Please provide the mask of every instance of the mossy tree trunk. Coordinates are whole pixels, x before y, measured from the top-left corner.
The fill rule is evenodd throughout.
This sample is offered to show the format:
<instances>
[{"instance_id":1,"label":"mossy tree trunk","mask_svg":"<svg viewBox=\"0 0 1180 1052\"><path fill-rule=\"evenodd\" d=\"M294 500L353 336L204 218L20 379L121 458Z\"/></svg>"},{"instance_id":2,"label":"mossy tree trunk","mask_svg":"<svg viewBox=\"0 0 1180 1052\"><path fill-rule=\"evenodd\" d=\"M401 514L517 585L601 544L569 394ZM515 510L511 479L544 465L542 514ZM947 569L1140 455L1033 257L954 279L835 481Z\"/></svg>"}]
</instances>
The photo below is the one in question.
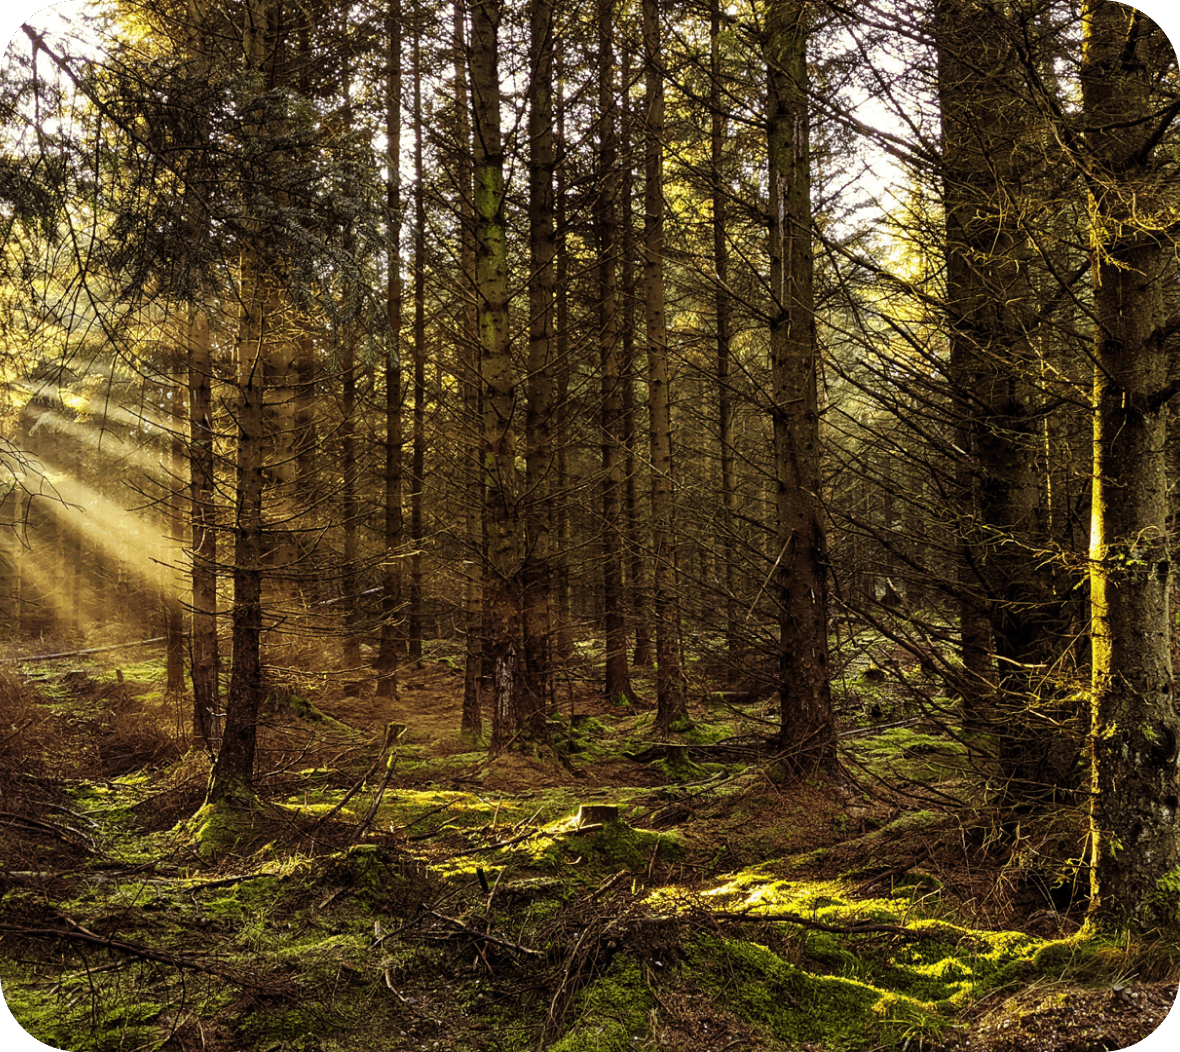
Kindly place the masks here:
<instances>
[{"instance_id":1,"label":"mossy tree trunk","mask_svg":"<svg viewBox=\"0 0 1180 1052\"><path fill-rule=\"evenodd\" d=\"M1176 169L1158 145L1174 113L1153 91L1167 71L1175 69L1175 56L1163 32L1137 10L1108 0L1090 0L1083 4L1084 46L1082 82L1091 202L1095 322L1094 447L1091 552L1092 719L1088 747L1091 770L1091 917L1103 925L1153 925L1152 909L1159 881L1180 865L1180 840L1175 831L1180 802L1180 771L1177 766L1178 725L1170 657L1169 588L1172 574L1167 513L1166 413L1178 382L1171 375L1180 318L1165 316L1165 285L1175 280L1170 248L1157 233L1172 222L1171 194L1163 186Z\"/></svg>"},{"instance_id":2,"label":"mossy tree trunk","mask_svg":"<svg viewBox=\"0 0 1180 1052\"><path fill-rule=\"evenodd\" d=\"M501 129L499 69L499 28L504 12L503 0L475 0L471 8L470 74L474 121L474 171L475 289L477 328L480 336L483 407L483 470L488 483L484 507L487 527L486 594L487 634L486 659L491 661L495 691L490 748L494 751L506 747L512 738L522 733L519 676L520 599L519 512L513 416L517 391L512 363L508 309L507 227L503 143Z\"/></svg>"}]
</instances>

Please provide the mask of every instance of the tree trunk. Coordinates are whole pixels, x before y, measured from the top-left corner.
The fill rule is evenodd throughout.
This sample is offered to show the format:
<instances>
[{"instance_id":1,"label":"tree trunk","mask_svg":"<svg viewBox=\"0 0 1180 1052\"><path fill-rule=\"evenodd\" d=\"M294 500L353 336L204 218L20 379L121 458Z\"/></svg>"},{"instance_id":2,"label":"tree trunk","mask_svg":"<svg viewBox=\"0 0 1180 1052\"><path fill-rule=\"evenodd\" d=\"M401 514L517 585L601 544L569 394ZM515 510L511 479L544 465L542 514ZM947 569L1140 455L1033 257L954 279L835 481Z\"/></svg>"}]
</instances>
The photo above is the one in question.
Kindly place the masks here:
<instances>
[{"instance_id":1,"label":"tree trunk","mask_svg":"<svg viewBox=\"0 0 1180 1052\"><path fill-rule=\"evenodd\" d=\"M687 714L683 683L678 658L678 621L675 597L675 549L672 528L672 444L668 382L667 337L663 267L664 233L663 153L664 119L663 69L660 48L660 8L658 0L643 0L643 27L646 106L645 153L644 293L650 430L652 541L652 603L656 642L657 682L657 729L666 734L673 723Z\"/></svg>"},{"instance_id":2,"label":"tree trunk","mask_svg":"<svg viewBox=\"0 0 1180 1052\"><path fill-rule=\"evenodd\" d=\"M470 70L475 130L474 155L474 205L476 256L476 313L481 342L481 372L484 395L483 428L483 465L487 479L486 514L488 544L487 567L488 658L492 663L495 700L490 748L494 751L505 747L512 737L522 732L517 674L517 641L520 631L518 506L513 418L516 384L512 368L508 312L507 229L505 210L504 156L501 136L498 29L503 12L503 0L475 0L471 10L472 37Z\"/></svg>"},{"instance_id":3,"label":"tree trunk","mask_svg":"<svg viewBox=\"0 0 1180 1052\"><path fill-rule=\"evenodd\" d=\"M413 339L413 418L410 509L411 554L410 559L410 588L408 612L408 634L409 656L414 662L422 659L424 572L423 548L425 543L423 495L425 476L425 401L426 326L425 321L426 226L423 144L421 18L414 18L413 53L414 162L415 170L414 203L415 214L413 299L414 303ZM415 15L419 15L419 5L415 4Z\"/></svg>"},{"instance_id":4,"label":"tree trunk","mask_svg":"<svg viewBox=\"0 0 1180 1052\"><path fill-rule=\"evenodd\" d=\"M457 172L460 230L460 262L461 298L459 345L464 416L464 439L466 498L464 505L464 528L468 554L464 581L465 657L464 692L460 733L471 739L482 734L483 622L483 589L486 546L484 540L485 491L481 434L481 346L476 307L476 252L471 161L473 148L470 113L465 104L457 108ZM454 3L455 75L458 97L466 103L467 96L466 51L463 3Z\"/></svg>"},{"instance_id":5,"label":"tree trunk","mask_svg":"<svg viewBox=\"0 0 1180 1052\"><path fill-rule=\"evenodd\" d=\"M632 693L628 668L626 623L624 609L621 518L622 502L622 458L619 403L619 349L617 280L619 179L617 148L617 108L613 41L615 0L598 0L598 114L599 126L597 188L595 204L599 333L602 398L601 414L602 498L601 558L603 587L605 642L605 692L611 699L630 699Z\"/></svg>"},{"instance_id":6,"label":"tree trunk","mask_svg":"<svg viewBox=\"0 0 1180 1052\"><path fill-rule=\"evenodd\" d=\"M710 107L711 113L710 158L713 250L713 262L717 283L714 300L718 398L719 482L722 503L721 528L721 549L724 562L726 676L727 682L734 683L737 673L737 598L735 531L737 510L734 445L734 394L730 379L731 351L731 305L728 291L727 209L724 182L724 152L725 123L721 95L720 27L720 0L712 0L710 14Z\"/></svg>"},{"instance_id":7,"label":"tree trunk","mask_svg":"<svg viewBox=\"0 0 1180 1052\"><path fill-rule=\"evenodd\" d=\"M826 554L820 503L820 446L818 400L819 359L815 333L811 221L807 47L812 4L798 0L774 0L767 14L765 55L768 79L768 140L770 204L770 277L773 318L770 330L776 494L777 559L774 570L779 618L779 692L781 704L780 745L790 751L789 764L797 769L835 765L835 741L828 663Z\"/></svg>"},{"instance_id":8,"label":"tree trunk","mask_svg":"<svg viewBox=\"0 0 1180 1052\"><path fill-rule=\"evenodd\" d=\"M190 587L191 594L190 653L193 694L193 742L214 753L220 740L220 657L217 633L218 603L216 580L217 552L215 477L215 440L212 416L212 337L208 315L202 307L194 303L189 308L186 339L188 423L188 459L191 542ZM208 64L205 48L205 11L196 0L190 0L187 52L196 74L205 73ZM209 236L209 216L197 207L190 217L196 256ZM204 148L209 131L202 124L197 135L198 146Z\"/></svg>"},{"instance_id":9,"label":"tree trunk","mask_svg":"<svg viewBox=\"0 0 1180 1052\"><path fill-rule=\"evenodd\" d=\"M270 275L260 272L261 263L254 252L247 250L242 258L242 310L237 349L238 368L237 445L235 477L233 535L232 669L221 746L212 770L207 798L209 803L241 805L252 799L257 717L261 691L262 575L264 403L264 358L272 321L273 293L269 288Z\"/></svg>"},{"instance_id":10,"label":"tree trunk","mask_svg":"<svg viewBox=\"0 0 1180 1052\"><path fill-rule=\"evenodd\" d=\"M187 375L183 375L178 357L172 364L171 448L170 493L167 505L173 552L179 557L184 543L184 494L181 482L185 469L185 455L184 444L187 412L186 401ZM166 691L179 695L185 691L184 664L184 619L181 598L181 568L177 566L162 568L165 576L166 642ZM73 567L75 604L73 621L78 624L77 593L80 564ZM182 346L185 333L177 333Z\"/></svg>"},{"instance_id":11,"label":"tree trunk","mask_svg":"<svg viewBox=\"0 0 1180 1052\"><path fill-rule=\"evenodd\" d=\"M1160 880L1180 866L1176 822L1180 801L1180 774L1177 767L1178 726L1169 649L1169 585L1172 574L1167 521L1166 407L1173 350L1160 335L1180 329L1180 319L1164 317L1164 297L1169 251L1157 233L1171 217L1170 195L1156 174L1157 116L1163 104L1151 89L1175 61L1164 33L1134 8L1103 0L1083 3L1084 53L1081 79L1089 149L1095 319L1094 448L1091 553L1092 723L1088 746L1091 769L1091 917L1114 926L1175 923L1176 895L1158 917Z\"/></svg>"},{"instance_id":12,"label":"tree trunk","mask_svg":"<svg viewBox=\"0 0 1180 1052\"><path fill-rule=\"evenodd\" d=\"M194 707L193 716L194 739L207 747L214 745L220 735L219 718L216 714L220 709L220 659L217 632L217 600L216 577L217 552L214 443L211 390L211 336L207 317L202 309L194 308L190 311L188 364L190 488L192 545L191 585L192 597L191 640Z\"/></svg>"},{"instance_id":13,"label":"tree trunk","mask_svg":"<svg viewBox=\"0 0 1180 1052\"><path fill-rule=\"evenodd\" d=\"M629 614L635 640L632 662L636 667L650 668L655 660L647 608L647 597L650 589L645 554L646 546L646 526L641 508L638 482L641 474L636 453L635 399L636 349L636 308L639 301L636 272L638 250L632 203L635 190L631 159L633 146L630 131L634 124L635 108L628 90L624 122L623 153L628 160L621 166L620 219L622 230L622 329L620 371L620 434L623 450L624 510L627 544L630 553ZM630 52L625 52L623 71L624 84L631 84Z\"/></svg>"},{"instance_id":14,"label":"tree trunk","mask_svg":"<svg viewBox=\"0 0 1180 1052\"><path fill-rule=\"evenodd\" d=\"M554 463L553 508L557 546L555 621L553 651L559 661L568 661L573 652L573 640L570 592L570 502L568 498L569 460L568 428L563 428L557 440ZM570 379L569 263L570 259L567 237L567 200L565 166L559 165L556 172L555 229L556 358L555 377L555 403L559 408L568 406ZM564 128L565 109L558 91L556 119L557 151L565 152Z\"/></svg>"},{"instance_id":15,"label":"tree trunk","mask_svg":"<svg viewBox=\"0 0 1180 1052\"><path fill-rule=\"evenodd\" d=\"M526 489L528 496L525 512L526 554L523 579L524 653L525 718L539 726L552 693L550 592L551 580L550 556L552 521L552 445L555 249L553 176L555 164L553 117L553 9L551 0L532 0L530 7L530 66L532 73L529 114L529 141L530 313L527 369L526 458Z\"/></svg>"},{"instance_id":16,"label":"tree trunk","mask_svg":"<svg viewBox=\"0 0 1180 1052\"><path fill-rule=\"evenodd\" d=\"M341 377L341 416L340 427L342 543L343 644L342 659L344 669L356 669L361 663L360 641L357 631L360 583L357 534L360 505L358 490L359 472L356 437L357 413L357 378L356 345L359 339L358 292L351 278L345 277L341 297L341 321L338 349ZM349 63L344 64L344 128L350 134L353 126ZM355 251L355 234L350 228L344 231L344 252L350 257ZM355 192L351 186L345 192Z\"/></svg>"},{"instance_id":17,"label":"tree trunk","mask_svg":"<svg viewBox=\"0 0 1180 1052\"><path fill-rule=\"evenodd\" d=\"M402 502L402 451L403 443L401 361L401 332L403 287L400 266L401 216L400 156L401 136L402 45L401 0L392 0L387 13L386 106L387 165L388 169L386 191L388 271L386 277L386 301L387 342L384 363L385 397L384 412L385 434L383 476L383 548L381 618L376 695L384 699L397 694L398 641L399 637L397 619L401 604L400 551L403 525Z\"/></svg>"},{"instance_id":18,"label":"tree trunk","mask_svg":"<svg viewBox=\"0 0 1180 1052\"><path fill-rule=\"evenodd\" d=\"M275 244L256 224L241 254L239 285L240 315L236 347L238 396L233 528L232 668L221 747L212 768L206 802L213 805L249 806L255 797L253 780L258 712L262 689L261 656L262 623L264 447L267 441L265 408L267 361L280 315L280 294L273 269ZM242 48L248 68L272 75L278 49L271 0L253 0L242 28ZM251 133L264 138L269 130L261 122L250 127Z\"/></svg>"},{"instance_id":19,"label":"tree trunk","mask_svg":"<svg viewBox=\"0 0 1180 1052\"><path fill-rule=\"evenodd\" d=\"M1045 735L1046 719L1059 725L1068 722L1048 673L1065 644L1064 605L1054 593L1052 573L1043 560L1048 544L1040 462L1043 446L1039 360L1030 338L1037 309L1026 261L1032 254L1010 199L1027 166L1034 140L1026 108L1018 106L1018 63L1007 20L986 6L939 0L934 25L939 57L939 91L943 120L944 192L947 238L947 307L950 318L952 377L963 436L960 474L965 523L962 638L968 681L965 691L966 723L994 727L1005 798L1023 803L1051 794L1073 776L1078 750L1070 750L1068 733ZM985 651L989 639L998 663L993 671ZM982 713L983 698L989 699L992 712Z\"/></svg>"}]
</instances>

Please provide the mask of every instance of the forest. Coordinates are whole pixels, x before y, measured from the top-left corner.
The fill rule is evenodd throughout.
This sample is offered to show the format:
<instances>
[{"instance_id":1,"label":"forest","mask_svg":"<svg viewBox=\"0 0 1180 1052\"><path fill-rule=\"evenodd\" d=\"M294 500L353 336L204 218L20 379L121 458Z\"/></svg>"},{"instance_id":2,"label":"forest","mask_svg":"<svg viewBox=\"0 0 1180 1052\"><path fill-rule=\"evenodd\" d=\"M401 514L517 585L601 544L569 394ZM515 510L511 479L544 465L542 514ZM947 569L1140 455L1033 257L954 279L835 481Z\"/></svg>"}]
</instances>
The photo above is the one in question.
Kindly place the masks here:
<instances>
[{"instance_id":1,"label":"forest","mask_svg":"<svg viewBox=\"0 0 1180 1052\"><path fill-rule=\"evenodd\" d=\"M1148 14L1110 0L95 0L40 11L16 30L0 67L0 976L11 1013L38 1040L62 1050L501 1052L917 1052L1100 1052L1131 1046L1164 1023L1180 982L1180 718L1173 692L1180 605L1171 548L1180 518L1180 87L1176 50Z\"/></svg>"}]
</instances>

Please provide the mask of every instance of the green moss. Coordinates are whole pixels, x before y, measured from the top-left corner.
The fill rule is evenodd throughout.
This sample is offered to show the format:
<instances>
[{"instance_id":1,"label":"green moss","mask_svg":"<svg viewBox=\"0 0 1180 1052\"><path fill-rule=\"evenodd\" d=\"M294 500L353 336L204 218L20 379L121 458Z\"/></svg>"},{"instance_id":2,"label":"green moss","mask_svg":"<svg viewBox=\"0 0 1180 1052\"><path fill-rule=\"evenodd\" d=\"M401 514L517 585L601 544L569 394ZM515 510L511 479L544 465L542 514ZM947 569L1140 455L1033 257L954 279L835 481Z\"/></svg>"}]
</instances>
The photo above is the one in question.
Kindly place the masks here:
<instances>
[{"instance_id":1,"label":"green moss","mask_svg":"<svg viewBox=\"0 0 1180 1052\"><path fill-rule=\"evenodd\" d=\"M550 1047L550 1052L620 1052L644 1048L642 1041L647 1033L647 1014L654 1002L646 986L638 962L619 955L602 977L589 985L575 1001L576 1021L563 1037Z\"/></svg>"},{"instance_id":2,"label":"green moss","mask_svg":"<svg viewBox=\"0 0 1180 1052\"><path fill-rule=\"evenodd\" d=\"M858 980L833 976L817 976L791 964L762 944L736 939L706 938L701 939L692 952L692 963L702 974L703 982L741 1018L792 1046L816 1041L832 1052L869 1048L879 1045L884 1021L897 1011L881 1013L875 1010L882 1001L882 992Z\"/></svg>"},{"instance_id":3,"label":"green moss","mask_svg":"<svg viewBox=\"0 0 1180 1052\"><path fill-rule=\"evenodd\" d=\"M251 798L250 805L244 807L234 803L220 804L208 803L201 807L184 826L194 839L196 850L204 861L214 861L227 855L242 852L257 836L261 812L257 801Z\"/></svg>"},{"instance_id":4,"label":"green moss","mask_svg":"<svg viewBox=\"0 0 1180 1052\"><path fill-rule=\"evenodd\" d=\"M733 725L698 722L692 724L682 732L684 740L689 744L696 745L706 745L715 743L721 740L733 736Z\"/></svg>"},{"instance_id":5,"label":"green moss","mask_svg":"<svg viewBox=\"0 0 1180 1052\"><path fill-rule=\"evenodd\" d=\"M120 670L125 679L134 682L148 683L167 679L166 658L162 650L159 656L131 663L117 662L112 668L97 672L94 677L101 681L116 681Z\"/></svg>"},{"instance_id":6,"label":"green moss","mask_svg":"<svg viewBox=\"0 0 1180 1052\"><path fill-rule=\"evenodd\" d=\"M917 732L909 728L892 728L879 734L854 740L847 746L861 764L878 776L892 778L903 776L918 781L937 780L959 772L965 764L966 748L962 743L949 738Z\"/></svg>"},{"instance_id":7,"label":"green moss","mask_svg":"<svg viewBox=\"0 0 1180 1052\"><path fill-rule=\"evenodd\" d=\"M810 962L817 964L827 973L840 975L847 978L859 978L863 976L865 969L863 962L843 944L837 936L831 933L816 930L805 932L803 939L803 951Z\"/></svg>"},{"instance_id":8,"label":"green moss","mask_svg":"<svg viewBox=\"0 0 1180 1052\"><path fill-rule=\"evenodd\" d=\"M563 840L567 851L579 855L590 856L616 867L635 869L648 865L654 856L667 862L683 857L683 848L674 834L632 828L622 821L606 822L602 829L581 835L573 834Z\"/></svg>"},{"instance_id":9,"label":"green moss","mask_svg":"<svg viewBox=\"0 0 1180 1052\"><path fill-rule=\"evenodd\" d=\"M942 882L932 874L919 870L912 870L894 880L890 894L891 898L902 899L914 902L941 891L942 887Z\"/></svg>"},{"instance_id":10,"label":"green moss","mask_svg":"<svg viewBox=\"0 0 1180 1052\"><path fill-rule=\"evenodd\" d=\"M120 989L114 977L93 974L86 970L64 977L61 984L49 988L20 981L6 961L3 970L3 993L8 1006L19 1023L29 1034L52 1047L70 1050L108 1051L159 1048L162 1036L154 1025L167 1008L157 999L145 996L132 996Z\"/></svg>"},{"instance_id":11,"label":"green moss","mask_svg":"<svg viewBox=\"0 0 1180 1052\"><path fill-rule=\"evenodd\" d=\"M238 1030L239 1037L246 1043L262 1048L280 1047L295 1050L320 1050L323 1046L319 1037L324 1028L322 1013L305 1006L255 1012L246 1016Z\"/></svg>"},{"instance_id":12,"label":"green moss","mask_svg":"<svg viewBox=\"0 0 1180 1052\"><path fill-rule=\"evenodd\" d=\"M281 891L281 882L275 877L268 874L252 878L244 879L226 887L219 887L211 897L205 901L205 907L210 914L236 918L253 915L273 907Z\"/></svg>"},{"instance_id":13,"label":"green moss","mask_svg":"<svg viewBox=\"0 0 1180 1052\"><path fill-rule=\"evenodd\" d=\"M674 783L683 783L701 781L712 776L712 772L691 760L684 749L677 748L669 751L668 755L663 759L657 761L652 765L658 768L668 781Z\"/></svg>"}]
</instances>

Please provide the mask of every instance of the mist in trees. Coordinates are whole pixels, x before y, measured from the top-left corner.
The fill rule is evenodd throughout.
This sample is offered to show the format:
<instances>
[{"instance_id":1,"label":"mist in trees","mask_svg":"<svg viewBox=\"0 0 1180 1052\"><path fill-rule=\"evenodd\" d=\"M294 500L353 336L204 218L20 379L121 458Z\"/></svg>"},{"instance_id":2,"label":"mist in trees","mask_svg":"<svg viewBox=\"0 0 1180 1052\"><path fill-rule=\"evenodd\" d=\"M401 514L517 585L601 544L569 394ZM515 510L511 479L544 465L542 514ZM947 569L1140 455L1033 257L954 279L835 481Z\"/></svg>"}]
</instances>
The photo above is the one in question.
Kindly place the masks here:
<instances>
[{"instance_id":1,"label":"mist in trees","mask_svg":"<svg viewBox=\"0 0 1180 1052\"><path fill-rule=\"evenodd\" d=\"M5 396L0 474L6 531L0 565L10 635L55 631L88 641L166 635L178 693L191 688L190 743L211 756L210 805L251 806L257 717L273 669L314 667L393 700L412 671L442 647L464 666L462 732L489 748L553 757L564 684L592 679L617 706L654 712L653 733L666 738L691 726L689 702L716 691L732 702L776 699L766 737L782 777L839 777L838 733L866 711L842 684L841 645L867 632L886 649L878 668L919 716L969 748L973 791L1018 813L1067 804L1089 812L1090 907L1096 921L1151 926L1158 882L1176 868L1177 724L1172 688L1176 444L1167 409L1177 392L1177 70L1174 49L1146 15L1107 0L828 5L794 0L552 4L549 0L330 4L153 0L84 11L59 31L23 26L6 57L0 183ZM84 518L116 505L103 528L118 550L95 539Z\"/></svg>"}]
</instances>

